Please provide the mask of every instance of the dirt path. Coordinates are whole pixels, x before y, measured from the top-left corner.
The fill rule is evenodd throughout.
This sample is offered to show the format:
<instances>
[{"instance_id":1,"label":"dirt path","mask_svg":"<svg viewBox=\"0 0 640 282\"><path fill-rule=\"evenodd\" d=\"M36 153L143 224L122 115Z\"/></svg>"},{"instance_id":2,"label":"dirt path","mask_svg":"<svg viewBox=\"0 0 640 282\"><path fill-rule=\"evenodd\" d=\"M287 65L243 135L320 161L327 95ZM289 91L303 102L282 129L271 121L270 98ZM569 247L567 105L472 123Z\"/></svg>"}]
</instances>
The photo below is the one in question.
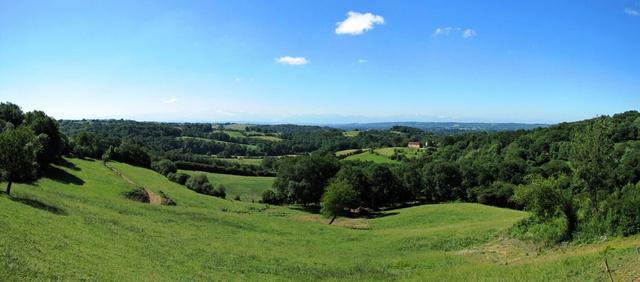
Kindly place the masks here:
<instances>
[{"instance_id":1,"label":"dirt path","mask_svg":"<svg viewBox=\"0 0 640 282\"><path fill-rule=\"evenodd\" d=\"M125 175L119 171L119 170L105 162L104 165L118 175L127 182L131 184L136 187L143 189L148 194L149 198L149 203L153 205L161 205L162 201L162 199L159 195L144 187L136 183Z\"/></svg>"}]
</instances>

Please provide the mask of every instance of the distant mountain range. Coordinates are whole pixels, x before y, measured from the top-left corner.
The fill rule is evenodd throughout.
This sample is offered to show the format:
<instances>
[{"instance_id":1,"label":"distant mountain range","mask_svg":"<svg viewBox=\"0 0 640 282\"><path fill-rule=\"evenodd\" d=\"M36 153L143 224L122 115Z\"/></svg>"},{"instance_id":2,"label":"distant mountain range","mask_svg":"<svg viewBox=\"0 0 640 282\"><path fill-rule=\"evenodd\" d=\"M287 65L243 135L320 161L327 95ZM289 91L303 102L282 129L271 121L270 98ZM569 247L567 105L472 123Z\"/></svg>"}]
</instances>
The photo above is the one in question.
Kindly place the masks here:
<instances>
[{"instance_id":1,"label":"distant mountain range","mask_svg":"<svg viewBox=\"0 0 640 282\"><path fill-rule=\"evenodd\" d=\"M537 128L550 126L546 124L508 123L477 123L455 122L378 122L374 123L359 123L337 124L327 124L327 126L344 130L384 130L389 129L395 126L404 126L416 128L429 131L495 131L518 130L523 129L527 130Z\"/></svg>"}]
</instances>

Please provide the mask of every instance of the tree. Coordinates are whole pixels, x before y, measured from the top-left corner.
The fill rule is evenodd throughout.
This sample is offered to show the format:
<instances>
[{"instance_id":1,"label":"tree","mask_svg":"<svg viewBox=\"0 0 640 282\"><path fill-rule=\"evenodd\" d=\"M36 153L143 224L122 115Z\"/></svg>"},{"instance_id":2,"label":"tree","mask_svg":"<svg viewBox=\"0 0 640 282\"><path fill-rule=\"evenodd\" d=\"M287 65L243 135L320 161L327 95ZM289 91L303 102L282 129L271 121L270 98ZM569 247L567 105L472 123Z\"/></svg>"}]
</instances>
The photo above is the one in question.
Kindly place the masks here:
<instances>
[{"instance_id":1,"label":"tree","mask_svg":"<svg viewBox=\"0 0 640 282\"><path fill-rule=\"evenodd\" d=\"M8 129L0 133L0 172L3 179L8 182L6 192L10 196L12 183L15 181L26 180L32 178L37 167L36 159L37 145L35 141L35 136L31 130L25 127L20 127L16 129Z\"/></svg>"},{"instance_id":2,"label":"tree","mask_svg":"<svg viewBox=\"0 0 640 282\"><path fill-rule=\"evenodd\" d=\"M24 115L20 107L14 104L8 102L6 103L0 103L0 120L2 120L11 123L15 127L20 126L24 120Z\"/></svg>"},{"instance_id":3,"label":"tree","mask_svg":"<svg viewBox=\"0 0 640 282\"><path fill-rule=\"evenodd\" d=\"M332 224L337 216L345 214L347 208L351 208L356 206L358 202L358 194L351 185L344 181L336 181L338 182L333 182L328 185L322 197L321 206L321 213L326 216L332 218L329 224Z\"/></svg>"},{"instance_id":4,"label":"tree","mask_svg":"<svg viewBox=\"0 0 640 282\"><path fill-rule=\"evenodd\" d=\"M209 195L213 195L214 191L213 186L209 181L209 180L205 174L199 174L189 178L186 182L186 185L189 189L194 191L198 193Z\"/></svg>"},{"instance_id":5,"label":"tree","mask_svg":"<svg viewBox=\"0 0 640 282\"><path fill-rule=\"evenodd\" d=\"M156 162L153 162L151 166L153 170L154 170L159 173L166 176L170 173L175 173L177 172L177 168L175 164L171 161L167 159L166 159L161 160Z\"/></svg>"},{"instance_id":6,"label":"tree","mask_svg":"<svg viewBox=\"0 0 640 282\"><path fill-rule=\"evenodd\" d=\"M30 128L38 137L42 145L42 149L37 156L38 162L42 167L58 159L63 151L65 145L56 120L48 116L43 111L33 111L27 113L25 116L24 124Z\"/></svg>"},{"instance_id":7,"label":"tree","mask_svg":"<svg viewBox=\"0 0 640 282\"><path fill-rule=\"evenodd\" d=\"M324 187L330 178L334 176L338 170L340 166L336 158L332 154L314 153L309 156L303 156L294 158L284 159L280 164L274 186L288 201L305 205L314 204L319 203L324 191Z\"/></svg>"},{"instance_id":8,"label":"tree","mask_svg":"<svg viewBox=\"0 0 640 282\"><path fill-rule=\"evenodd\" d=\"M591 201L590 205L593 212L599 213L599 197L603 194L609 193L611 189L613 168L614 161L612 157L613 147L609 132L611 125L609 121L606 117L602 117L587 124L583 130L576 134L571 161L574 168L574 174L577 179L583 186L583 191L587 193Z\"/></svg>"}]
</instances>

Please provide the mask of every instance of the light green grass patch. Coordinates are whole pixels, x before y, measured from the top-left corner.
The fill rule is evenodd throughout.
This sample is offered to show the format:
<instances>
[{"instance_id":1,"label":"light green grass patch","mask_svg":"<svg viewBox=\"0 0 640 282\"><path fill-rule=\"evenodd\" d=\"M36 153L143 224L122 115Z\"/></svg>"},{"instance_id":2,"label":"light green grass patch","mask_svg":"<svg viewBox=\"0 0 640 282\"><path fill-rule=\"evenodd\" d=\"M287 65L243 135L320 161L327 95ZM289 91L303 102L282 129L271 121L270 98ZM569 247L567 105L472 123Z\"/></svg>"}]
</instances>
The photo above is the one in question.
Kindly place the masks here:
<instances>
[{"instance_id":1,"label":"light green grass patch","mask_svg":"<svg viewBox=\"0 0 640 282\"><path fill-rule=\"evenodd\" d=\"M375 154L368 151L364 151L363 153L352 155L347 157L342 160L347 161L369 161L377 163L399 163L399 162L395 160L391 160L390 158L380 155Z\"/></svg>"},{"instance_id":2,"label":"light green grass patch","mask_svg":"<svg viewBox=\"0 0 640 282\"><path fill-rule=\"evenodd\" d=\"M216 187L221 184L225 186L228 199L231 199L238 195L242 201L253 201L258 202L261 198L261 193L272 188L275 177L243 176L226 174L190 171L184 171L179 171L192 175L203 173L207 176L212 184Z\"/></svg>"}]
</instances>

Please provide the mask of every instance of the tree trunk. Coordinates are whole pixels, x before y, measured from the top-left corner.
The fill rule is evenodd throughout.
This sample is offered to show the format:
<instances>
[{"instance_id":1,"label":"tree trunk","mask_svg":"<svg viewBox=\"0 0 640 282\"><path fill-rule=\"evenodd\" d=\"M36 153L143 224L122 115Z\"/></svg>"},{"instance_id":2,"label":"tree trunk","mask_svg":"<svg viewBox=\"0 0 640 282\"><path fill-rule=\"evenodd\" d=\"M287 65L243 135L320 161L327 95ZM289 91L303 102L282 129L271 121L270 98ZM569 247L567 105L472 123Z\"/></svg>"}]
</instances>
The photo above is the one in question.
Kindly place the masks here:
<instances>
[{"instance_id":1,"label":"tree trunk","mask_svg":"<svg viewBox=\"0 0 640 282\"><path fill-rule=\"evenodd\" d=\"M333 217L329 223L330 226L332 223L333 223L337 216L333 216Z\"/></svg>"},{"instance_id":2,"label":"tree trunk","mask_svg":"<svg viewBox=\"0 0 640 282\"><path fill-rule=\"evenodd\" d=\"M10 195L11 189L12 183L13 182L9 180L8 183L6 190L7 195L11 196Z\"/></svg>"}]
</instances>

